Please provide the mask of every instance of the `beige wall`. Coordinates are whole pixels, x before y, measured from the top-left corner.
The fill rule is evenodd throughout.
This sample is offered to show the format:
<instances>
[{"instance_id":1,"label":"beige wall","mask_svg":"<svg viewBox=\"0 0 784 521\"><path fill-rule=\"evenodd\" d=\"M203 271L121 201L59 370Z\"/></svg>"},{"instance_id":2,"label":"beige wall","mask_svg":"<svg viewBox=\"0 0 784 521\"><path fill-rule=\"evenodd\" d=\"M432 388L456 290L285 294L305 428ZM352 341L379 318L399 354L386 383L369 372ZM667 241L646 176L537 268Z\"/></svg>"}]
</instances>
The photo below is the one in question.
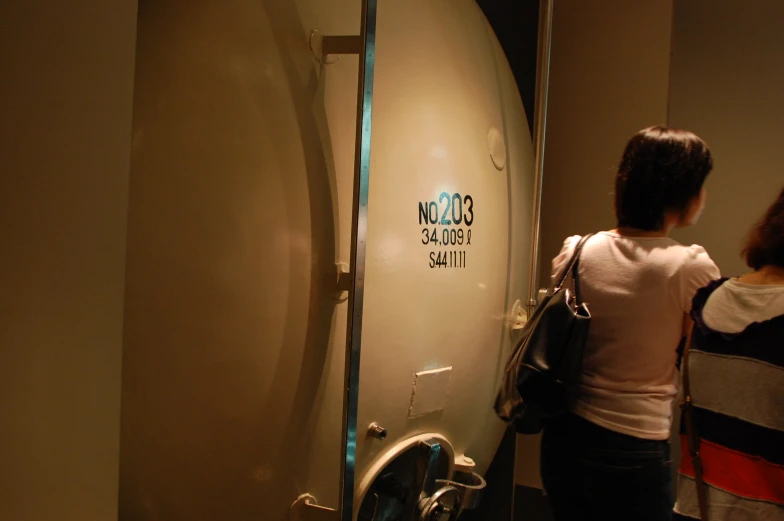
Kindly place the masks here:
<instances>
[{"instance_id":1,"label":"beige wall","mask_svg":"<svg viewBox=\"0 0 784 521\"><path fill-rule=\"evenodd\" d=\"M781 22L784 18L784 3L776 0L676 0L675 5L669 124L693 130L706 139L715 155L715 169L708 182L709 195L708 206L699 224L676 235L683 242L696 242L705 246L725 275L734 276L747 270L739 255L743 239L749 228L784 185L784 165L781 158L784 105L781 98L784 87L784 36L781 31Z\"/></svg>"},{"instance_id":2,"label":"beige wall","mask_svg":"<svg viewBox=\"0 0 784 521\"><path fill-rule=\"evenodd\" d=\"M135 35L136 0L77 0L69 2L42 0L32 2L0 1L0 115L0 361L0 518L4 521L101 521L116 519L119 433L120 380L126 223Z\"/></svg>"},{"instance_id":3,"label":"beige wall","mask_svg":"<svg viewBox=\"0 0 784 521\"><path fill-rule=\"evenodd\" d=\"M668 0L647 0L641 1L607 0L597 1L566 0L556 3L554 14L542 217L541 272L544 285L551 258L557 254L566 236L614 226L611 195L614 172L626 141L634 132L643 127L666 122L671 28L672 2ZM518 440L516 482L521 485L539 486L538 458L539 436L519 436Z\"/></svg>"}]
</instances>

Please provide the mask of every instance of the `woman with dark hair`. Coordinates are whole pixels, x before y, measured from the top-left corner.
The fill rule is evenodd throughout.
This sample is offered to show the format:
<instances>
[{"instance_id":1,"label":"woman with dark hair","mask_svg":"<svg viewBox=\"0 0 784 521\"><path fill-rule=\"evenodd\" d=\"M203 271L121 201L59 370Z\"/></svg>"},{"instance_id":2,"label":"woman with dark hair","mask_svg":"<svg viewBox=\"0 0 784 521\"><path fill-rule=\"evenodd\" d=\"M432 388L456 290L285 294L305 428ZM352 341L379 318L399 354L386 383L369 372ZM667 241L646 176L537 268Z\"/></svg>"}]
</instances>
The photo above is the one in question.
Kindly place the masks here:
<instances>
[{"instance_id":1,"label":"woman with dark hair","mask_svg":"<svg viewBox=\"0 0 784 521\"><path fill-rule=\"evenodd\" d=\"M691 411L703 471L704 501L710 521L784 520L784 189L751 232L744 248L745 263L754 271L736 278L718 280L699 290L693 302L694 328L687 358ZM679 471L675 520L701 519L693 462L689 455L686 431L688 418L684 417L681 428L682 460Z\"/></svg>"},{"instance_id":2,"label":"woman with dark hair","mask_svg":"<svg viewBox=\"0 0 784 521\"><path fill-rule=\"evenodd\" d=\"M705 204L704 183L713 166L709 147L691 132L658 126L642 130L630 139L622 157L615 181L615 209L618 228L593 235L585 243L580 257L579 272L582 295L593 316L585 350L579 392L571 414L549 421L543 430L541 470L543 483L557 521L598 520L668 520L672 518L673 492L669 441L673 401L678 392L677 358L689 321L692 300L697 290L721 274L702 246L683 246L667 236L672 229L695 224ZM553 261L553 279L561 273L580 237L567 238L559 255Z\"/></svg>"}]
</instances>

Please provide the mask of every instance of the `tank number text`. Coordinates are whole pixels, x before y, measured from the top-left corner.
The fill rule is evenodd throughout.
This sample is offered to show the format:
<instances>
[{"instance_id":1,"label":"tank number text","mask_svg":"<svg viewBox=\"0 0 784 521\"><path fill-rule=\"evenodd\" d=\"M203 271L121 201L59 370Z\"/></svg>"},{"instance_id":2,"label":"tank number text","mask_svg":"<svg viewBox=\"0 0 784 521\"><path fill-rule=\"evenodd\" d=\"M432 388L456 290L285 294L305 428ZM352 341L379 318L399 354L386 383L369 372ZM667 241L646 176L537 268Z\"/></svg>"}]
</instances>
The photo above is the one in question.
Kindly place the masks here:
<instances>
[{"instance_id":1,"label":"tank number text","mask_svg":"<svg viewBox=\"0 0 784 521\"><path fill-rule=\"evenodd\" d=\"M419 224L448 226L465 224L465 226L470 227L474 221L473 204L473 199L471 195L462 196L458 193L450 194L446 192L442 192L437 201L428 201L419 203Z\"/></svg>"},{"instance_id":2,"label":"tank number text","mask_svg":"<svg viewBox=\"0 0 784 521\"><path fill-rule=\"evenodd\" d=\"M471 195L455 193L442 192L435 201L424 201L418 203L418 224L422 226L420 238L422 244L430 247L428 264L431 269L440 268L466 268L467 249L451 250L446 248L459 246L464 248L472 245L472 231L471 227L474 221L474 201ZM446 249L439 251L440 246Z\"/></svg>"}]
</instances>

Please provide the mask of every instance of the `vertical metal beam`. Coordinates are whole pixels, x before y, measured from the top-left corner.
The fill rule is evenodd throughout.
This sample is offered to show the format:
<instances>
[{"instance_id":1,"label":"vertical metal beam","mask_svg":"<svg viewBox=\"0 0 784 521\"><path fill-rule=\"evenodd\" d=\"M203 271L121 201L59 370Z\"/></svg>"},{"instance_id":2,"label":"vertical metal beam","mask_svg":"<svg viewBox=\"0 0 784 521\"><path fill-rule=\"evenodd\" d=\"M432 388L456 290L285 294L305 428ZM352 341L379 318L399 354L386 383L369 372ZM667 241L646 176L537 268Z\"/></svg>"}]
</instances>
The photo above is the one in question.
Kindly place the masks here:
<instances>
[{"instance_id":1,"label":"vertical metal beam","mask_svg":"<svg viewBox=\"0 0 784 521\"><path fill-rule=\"evenodd\" d=\"M535 152L535 175L533 213L532 223L530 277L529 282L528 317L532 315L538 301L539 252L541 207L546 130L551 48L552 38L552 24L554 5L554 0L540 0L537 81L535 115L535 134L534 138Z\"/></svg>"},{"instance_id":2,"label":"vertical metal beam","mask_svg":"<svg viewBox=\"0 0 784 521\"><path fill-rule=\"evenodd\" d=\"M353 278L349 301L349 310L345 364L343 436L343 468L341 474L340 516L342 521L352 521L353 517L355 478L359 381L362 328L367 227L372 108L374 77L377 0L363 0L360 38L364 41L359 63L357 118L355 152L354 188L350 269Z\"/></svg>"}]
</instances>

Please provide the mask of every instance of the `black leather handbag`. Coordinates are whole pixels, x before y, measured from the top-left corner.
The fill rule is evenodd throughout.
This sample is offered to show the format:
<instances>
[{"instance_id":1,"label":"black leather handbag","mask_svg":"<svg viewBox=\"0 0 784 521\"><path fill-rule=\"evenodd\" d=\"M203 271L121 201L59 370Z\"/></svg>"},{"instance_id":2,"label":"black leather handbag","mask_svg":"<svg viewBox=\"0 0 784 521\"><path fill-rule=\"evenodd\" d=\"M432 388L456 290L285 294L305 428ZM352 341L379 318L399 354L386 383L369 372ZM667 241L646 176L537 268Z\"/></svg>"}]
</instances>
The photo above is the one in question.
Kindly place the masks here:
<instances>
[{"instance_id":1,"label":"black leather handbag","mask_svg":"<svg viewBox=\"0 0 784 521\"><path fill-rule=\"evenodd\" d=\"M544 421L568 412L576 395L591 316L588 308L581 298L578 273L580 253L590 234L583 237L578 243L571 259L551 292L546 295L526 324L506 366L503 381L495 401L495 410L499 417L510 425L514 425L518 433L533 434L540 432ZM574 292L564 285L570 274L573 281Z\"/></svg>"}]
</instances>

